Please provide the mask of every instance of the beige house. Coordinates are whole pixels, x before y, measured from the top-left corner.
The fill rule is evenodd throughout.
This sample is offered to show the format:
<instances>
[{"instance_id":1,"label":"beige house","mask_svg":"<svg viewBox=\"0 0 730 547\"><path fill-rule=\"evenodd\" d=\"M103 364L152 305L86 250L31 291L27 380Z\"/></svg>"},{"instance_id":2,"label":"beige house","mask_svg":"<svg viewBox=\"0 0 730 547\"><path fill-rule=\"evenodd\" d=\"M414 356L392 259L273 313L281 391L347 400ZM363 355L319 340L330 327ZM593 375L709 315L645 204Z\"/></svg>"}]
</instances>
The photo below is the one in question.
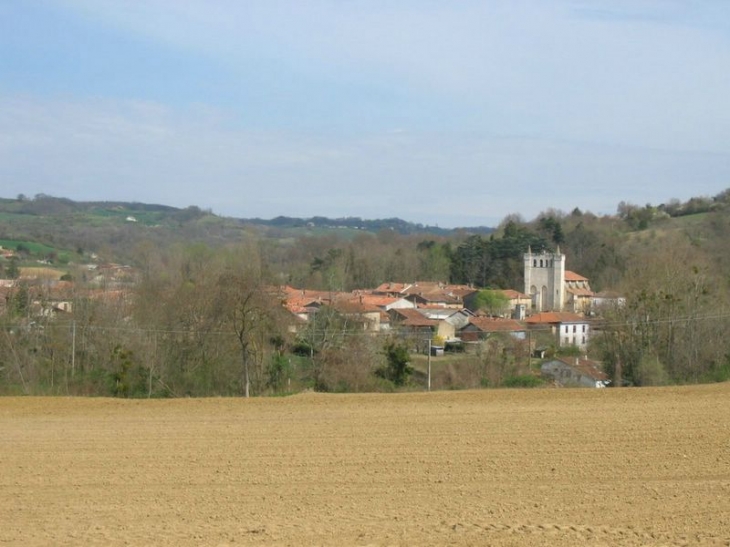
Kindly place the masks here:
<instances>
[{"instance_id":1,"label":"beige house","mask_svg":"<svg viewBox=\"0 0 730 547\"><path fill-rule=\"evenodd\" d=\"M564 309L579 313L584 313L590 308L594 294L589 285L588 279L572 271L565 270L565 304Z\"/></svg>"}]
</instances>

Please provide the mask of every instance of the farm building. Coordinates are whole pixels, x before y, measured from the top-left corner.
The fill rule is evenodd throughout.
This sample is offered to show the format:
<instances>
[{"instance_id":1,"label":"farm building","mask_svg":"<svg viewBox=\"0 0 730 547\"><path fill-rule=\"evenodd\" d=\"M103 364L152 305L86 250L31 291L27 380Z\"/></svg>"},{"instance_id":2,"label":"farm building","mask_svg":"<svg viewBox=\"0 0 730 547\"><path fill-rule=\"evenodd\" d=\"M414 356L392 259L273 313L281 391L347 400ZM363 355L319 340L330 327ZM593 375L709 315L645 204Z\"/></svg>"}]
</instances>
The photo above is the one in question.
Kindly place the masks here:
<instances>
[{"instance_id":1,"label":"farm building","mask_svg":"<svg viewBox=\"0 0 730 547\"><path fill-rule=\"evenodd\" d=\"M601 388L606 387L610 382L608 375L602 371L599 363L595 361L585 358L558 358L546 362L541 365L541 374L545 377L558 383L563 386L571 386Z\"/></svg>"}]
</instances>

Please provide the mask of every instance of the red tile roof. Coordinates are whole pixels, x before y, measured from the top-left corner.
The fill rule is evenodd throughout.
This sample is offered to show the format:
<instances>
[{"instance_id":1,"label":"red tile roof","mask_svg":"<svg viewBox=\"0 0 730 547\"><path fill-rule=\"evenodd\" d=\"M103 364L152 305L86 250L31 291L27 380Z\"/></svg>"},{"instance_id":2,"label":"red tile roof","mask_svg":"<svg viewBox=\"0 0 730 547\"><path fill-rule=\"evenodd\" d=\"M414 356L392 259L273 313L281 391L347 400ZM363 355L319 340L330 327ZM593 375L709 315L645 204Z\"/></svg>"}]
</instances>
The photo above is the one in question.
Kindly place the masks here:
<instances>
[{"instance_id":1,"label":"red tile roof","mask_svg":"<svg viewBox=\"0 0 730 547\"><path fill-rule=\"evenodd\" d=\"M511 300L516 299L530 299L530 296L528 295L512 289L506 289L501 291L507 298Z\"/></svg>"},{"instance_id":2,"label":"red tile roof","mask_svg":"<svg viewBox=\"0 0 730 547\"><path fill-rule=\"evenodd\" d=\"M472 317L469 321L469 325L472 325L482 332L519 332L525 330L525 326L516 320L486 317Z\"/></svg>"},{"instance_id":3,"label":"red tile roof","mask_svg":"<svg viewBox=\"0 0 730 547\"><path fill-rule=\"evenodd\" d=\"M532 315L526 319L526 323L533 325L536 324L550 324L563 323L586 322L588 321L584 317L574 313L566 312L543 312Z\"/></svg>"},{"instance_id":4,"label":"red tile roof","mask_svg":"<svg viewBox=\"0 0 730 547\"><path fill-rule=\"evenodd\" d=\"M364 303L381 308L383 308L401 299L400 297L387 296L376 294L368 294L366 293L359 296L354 297L360 299Z\"/></svg>"},{"instance_id":5,"label":"red tile roof","mask_svg":"<svg viewBox=\"0 0 730 547\"><path fill-rule=\"evenodd\" d=\"M437 326L440 322L437 320L429 319L415 309L393 309L392 311L398 319L401 325L408 326Z\"/></svg>"},{"instance_id":6,"label":"red tile roof","mask_svg":"<svg viewBox=\"0 0 730 547\"><path fill-rule=\"evenodd\" d=\"M306 308L314 307L325 304L330 304L334 302L351 299L353 297L352 293L348 293L333 291L321 291L305 289L298 289L288 286L282 286L280 296L284 301L284 306L293 313L302 313L306 311Z\"/></svg>"},{"instance_id":7,"label":"red tile roof","mask_svg":"<svg viewBox=\"0 0 730 547\"><path fill-rule=\"evenodd\" d=\"M410 318L403 321L400 324L404 326L419 327L431 327L438 326L439 322L438 320L433 320L422 316L419 318Z\"/></svg>"},{"instance_id":8,"label":"red tile roof","mask_svg":"<svg viewBox=\"0 0 730 547\"><path fill-rule=\"evenodd\" d=\"M478 292L478 290L471 287L466 286L462 286L448 285L446 288L451 294L462 299L466 296L470 295L474 293Z\"/></svg>"},{"instance_id":9,"label":"red tile roof","mask_svg":"<svg viewBox=\"0 0 730 547\"><path fill-rule=\"evenodd\" d=\"M412 293L408 294L406 298L410 300L421 300L427 302L439 302L448 305L457 305L461 303L461 299L442 290L436 290L434 291Z\"/></svg>"},{"instance_id":10,"label":"red tile roof","mask_svg":"<svg viewBox=\"0 0 730 547\"><path fill-rule=\"evenodd\" d=\"M382 284L372 291L373 293L382 294L400 294L404 295L419 294L425 294L433 292L441 292L448 295L459 298L477 291L472 287L461 284L448 284L437 281L416 281L412 283L403 283L387 282Z\"/></svg>"},{"instance_id":11,"label":"red tile roof","mask_svg":"<svg viewBox=\"0 0 730 547\"><path fill-rule=\"evenodd\" d=\"M569 270L565 270L565 281L588 281L588 279L574 272Z\"/></svg>"},{"instance_id":12,"label":"red tile roof","mask_svg":"<svg viewBox=\"0 0 730 547\"><path fill-rule=\"evenodd\" d=\"M338 311L342 313L356 314L373 313L378 313L381 311L379 307L363 302L356 298L356 299L338 301L333 303L332 306Z\"/></svg>"},{"instance_id":13,"label":"red tile roof","mask_svg":"<svg viewBox=\"0 0 730 547\"><path fill-rule=\"evenodd\" d=\"M373 292L383 294L397 293L398 294L402 293L410 284L400 283L386 282L377 287Z\"/></svg>"}]
</instances>

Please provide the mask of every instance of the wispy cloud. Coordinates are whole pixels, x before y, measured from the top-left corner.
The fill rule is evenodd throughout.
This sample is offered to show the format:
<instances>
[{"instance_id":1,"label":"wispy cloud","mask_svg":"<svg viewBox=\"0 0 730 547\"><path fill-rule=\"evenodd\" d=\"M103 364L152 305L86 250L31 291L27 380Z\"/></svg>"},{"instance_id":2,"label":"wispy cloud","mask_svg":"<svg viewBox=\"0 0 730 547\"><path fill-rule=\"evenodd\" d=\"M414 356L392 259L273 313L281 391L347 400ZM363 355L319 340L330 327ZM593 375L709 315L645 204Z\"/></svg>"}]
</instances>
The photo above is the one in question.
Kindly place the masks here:
<instances>
[{"instance_id":1,"label":"wispy cloud","mask_svg":"<svg viewBox=\"0 0 730 547\"><path fill-rule=\"evenodd\" d=\"M231 130L223 125L220 111L194 116L156 104L100 101L95 103L46 102L19 98L0 100L0 176L5 192L30 194L40 192L80 199L114 199L152 201L180 206L195 204L232 216L316 215L381 217L398 216L421 222L455 225L496 222L506 214L518 212L529 217L548 207L567 209L577 206L597 212L613 212L620 199L657 202L674 197L686 198L699 192L712 193L730 174L726 156L586 145L582 143L442 133L386 132L355 136L313 137L298 133ZM690 177L705 181L688 188L684 182Z\"/></svg>"},{"instance_id":2,"label":"wispy cloud","mask_svg":"<svg viewBox=\"0 0 730 547\"><path fill-rule=\"evenodd\" d=\"M730 112L723 106L730 90L730 80L721 67L730 65L730 41L728 33L707 32L697 11L684 2L638 0L629 2L531 1L489 3L470 1L453 4L412 2L340 2L321 0L306 3L281 0L262 2L174 2L163 0L144 2L73 0L68 4L96 23L105 24L169 47L204 55L231 72L232 84L239 77L243 102L255 95L254 106L266 109L278 121L277 108L301 121L308 100L314 117L306 123L316 126L330 115L341 117L342 124L365 123L352 113L362 104L385 127L394 112L387 104L414 110L402 121L416 125L425 117L428 123L443 127L488 127L501 134L516 133L667 148L726 149L730 144ZM316 107L317 96L329 96L329 109ZM271 95L263 97L252 88L263 85ZM357 88L368 91L358 96Z\"/></svg>"},{"instance_id":3,"label":"wispy cloud","mask_svg":"<svg viewBox=\"0 0 730 547\"><path fill-rule=\"evenodd\" d=\"M730 179L730 75L730 6L720 1L693 3L669 0L518 0L513 2L335 1L148 0L46 0L41 7L16 4L0 8L0 48L13 53L0 60L0 182L12 193L42 192L84 199L133 199L183 205L196 204L238 216L312 215L401 216L418 221L446 224L485 223L516 211L530 216L547 207L612 211L620 200L643 202L721 191ZM48 17L62 18L68 33L56 34Z\"/></svg>"}]
</instances>

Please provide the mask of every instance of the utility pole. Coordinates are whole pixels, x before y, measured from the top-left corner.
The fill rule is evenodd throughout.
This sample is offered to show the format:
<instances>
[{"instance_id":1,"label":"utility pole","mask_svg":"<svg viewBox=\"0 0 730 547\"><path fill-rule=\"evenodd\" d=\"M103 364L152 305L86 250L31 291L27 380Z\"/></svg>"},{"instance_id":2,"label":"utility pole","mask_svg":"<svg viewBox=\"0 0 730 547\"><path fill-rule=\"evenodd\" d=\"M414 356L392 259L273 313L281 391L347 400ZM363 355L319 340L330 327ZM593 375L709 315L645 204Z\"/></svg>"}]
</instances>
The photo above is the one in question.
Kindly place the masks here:
<instances>
[{"instance_id":1,"label":"utility pole","mask_svg":"<svg viewBox=\"0 0 730 547\"><path fill-rule=\"evenodd\" d=\"M71 364L72 366L71 375L73 379L75 372L75 356L76 334L76 325L75 320L72 323L72 339L71 360Z\"/></svg>"},{"instance_id":2,"label":"utility pole","mask_svg":"<svg viewBox=\"0 0 730 547\"><path fill-rule=\"evenodd\" d=\"M431 355L432 351L431 350L432 342L430 337L428 340L428 356L427 360L428 364L427 371L427 391L431 392Z\"/></svg>"}]
</instances>

